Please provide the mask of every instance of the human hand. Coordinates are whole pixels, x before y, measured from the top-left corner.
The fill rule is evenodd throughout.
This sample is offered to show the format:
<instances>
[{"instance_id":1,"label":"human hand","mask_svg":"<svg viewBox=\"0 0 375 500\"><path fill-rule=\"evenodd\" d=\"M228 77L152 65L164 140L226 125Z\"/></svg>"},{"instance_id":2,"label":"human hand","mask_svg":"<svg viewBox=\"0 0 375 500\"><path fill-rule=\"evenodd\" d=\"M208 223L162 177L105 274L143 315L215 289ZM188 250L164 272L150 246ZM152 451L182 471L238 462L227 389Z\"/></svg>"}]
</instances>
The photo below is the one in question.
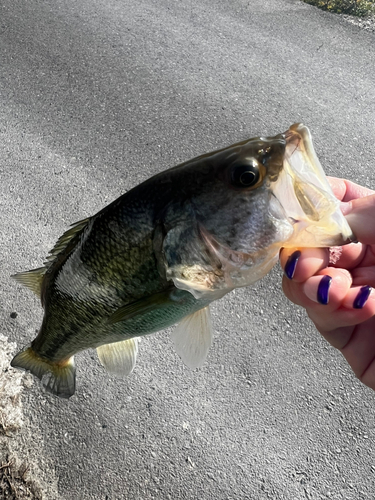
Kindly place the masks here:
<instances>
[{"instance_id":1,"label":"human hand","mask_svg":"<svg viewBox=\"0 0 375 500\"><path fill-rule=\"evenodd\" d=\"M305 308L309 316L325 339L342 352L357 377L365 384L375 390L375 292L373 288L375 284L375 192L346 180L335 178L328 178L334 193L341 202L341 208L359 242L332 249L283 249L280 253L280 263L285 272L283 279L283 291L291 301Z\"/></svg>"}]
</instances>

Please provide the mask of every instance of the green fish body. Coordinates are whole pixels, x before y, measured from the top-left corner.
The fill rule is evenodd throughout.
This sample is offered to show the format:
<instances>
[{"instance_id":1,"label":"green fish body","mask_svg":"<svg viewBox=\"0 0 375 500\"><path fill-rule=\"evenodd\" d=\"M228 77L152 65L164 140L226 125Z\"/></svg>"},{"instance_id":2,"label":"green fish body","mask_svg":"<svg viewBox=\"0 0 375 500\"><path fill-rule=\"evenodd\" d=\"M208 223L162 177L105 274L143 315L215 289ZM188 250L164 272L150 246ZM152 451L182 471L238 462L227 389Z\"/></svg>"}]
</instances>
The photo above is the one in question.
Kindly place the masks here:
<instances>
[{"instance_id":1,"label":"green fish body","mask_svg":"<svg viewBox=\"0 0 375 500\"><path fill-rule=\"evenodd\" d=\"M274 266L281 246L323 246L344 244L354 237L339 211L338 206L313 151L308 130L301 125L294 125L286 133L270 138L255 138L197 158L154 176L131 190L91 217L76 224L61 237L42 268L15 275L16 279L40 295L45 314L39 333L30 346L16 355L11 365L29 370L40 379L47 390L61 397L70 397L75 391L74 354L88 348L97 348L100 361L111 373L128 374L134 367L138 350L137 338L179 323L173 335L177 351L186 363L192 368L202 365L212 341L209 304L239 286L246 286L261 278ZM303 164L302 173L297 169Z\"/></svg>"}]
</instances>

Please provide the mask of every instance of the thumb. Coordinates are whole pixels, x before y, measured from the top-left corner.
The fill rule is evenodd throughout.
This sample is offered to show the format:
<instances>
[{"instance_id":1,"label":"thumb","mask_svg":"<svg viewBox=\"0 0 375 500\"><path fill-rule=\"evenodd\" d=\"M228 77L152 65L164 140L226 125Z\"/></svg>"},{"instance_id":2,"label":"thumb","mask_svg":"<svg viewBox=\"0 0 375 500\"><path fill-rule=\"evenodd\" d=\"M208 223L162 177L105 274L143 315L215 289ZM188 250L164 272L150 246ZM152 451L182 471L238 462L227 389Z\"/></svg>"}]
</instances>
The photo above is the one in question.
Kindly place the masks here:
<instances>
[{"instance_id":1,"label":"thumb","mask_svg":"<svg viewBox=\"0 0 375 500\"><path fill-rule=\"evenodd\" d=\"M347 220L352 230L359 242L366 244L375 244L375 194L361 198L353 199L347 204L352 206L350 208L347 206L345 211Z\"/></svg>"}]
</instances>

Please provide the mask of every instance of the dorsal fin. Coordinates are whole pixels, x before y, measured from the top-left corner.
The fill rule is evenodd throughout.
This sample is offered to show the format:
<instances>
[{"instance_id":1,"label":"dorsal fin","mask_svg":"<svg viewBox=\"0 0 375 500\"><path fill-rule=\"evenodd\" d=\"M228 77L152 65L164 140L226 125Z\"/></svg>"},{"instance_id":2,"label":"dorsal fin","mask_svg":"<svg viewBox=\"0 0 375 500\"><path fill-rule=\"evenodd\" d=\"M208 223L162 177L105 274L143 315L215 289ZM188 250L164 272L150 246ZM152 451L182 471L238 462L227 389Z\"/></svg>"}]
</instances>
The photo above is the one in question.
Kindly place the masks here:
<instances>
[{"instance_id":1,"label":"dorsal fin","mask_svg":"<svg viewBox=\"0 0 375 500\"><path fill-rule=\"evenodd\" d=\"M15 275L10 276L14 279L21 284L33 291L36 295L41 296L41 291L43 279L46 272L46 267L36 269L32 270L15 274Z\"/></svg>"},{"instance_id":2,"label":"dorsal fin","mask_svg":"<svg viewBox=\"0 0 375 500\"><path fill-rule=\"evenodd\" d=\"M45 263L46 267L49 267L59 254L65 250L74 237L86 227L90 219L91 218L86 218L71 225L71 226L58 240L55 245L50 252L50 255L46 259Z\"/></svg>"}]
</instances>

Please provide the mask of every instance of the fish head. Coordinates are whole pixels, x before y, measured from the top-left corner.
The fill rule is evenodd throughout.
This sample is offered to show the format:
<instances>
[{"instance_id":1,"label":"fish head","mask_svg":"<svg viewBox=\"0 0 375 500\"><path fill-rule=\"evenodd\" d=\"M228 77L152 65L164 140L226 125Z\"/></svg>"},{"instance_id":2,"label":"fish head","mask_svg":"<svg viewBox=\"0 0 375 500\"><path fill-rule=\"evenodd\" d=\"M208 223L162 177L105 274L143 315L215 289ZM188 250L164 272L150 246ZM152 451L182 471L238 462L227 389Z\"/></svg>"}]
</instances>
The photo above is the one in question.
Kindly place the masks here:
<instances>
[{"instance_id":1,"label":"fish head","mask_svg":"<svg viewBox=\"0 0 375 500\"><path fill-rule=\"evenodd\" d=\"M186 248L186 259L179 257L179 270L183 268L183 274L170 266L169 273L179 288L184 288L199 297L213 291L220 293L239 286L247 286L264 276L277 261L279 250L283 247L323 247L343 245L356 240L330 187L313 147L309 130L303 124L294 124L284 133L271 137L250 139L213 153L202 156L185 165L191 175L183 181L183 187L196 218L198 229L194 238L196 242L195 252L191 241L183 241L184 236L188 239L188 232L181 231L179 242ZM204 262L194 266L196 273L188 263L198 255L206 254ZM214 276L197 286L197 276L202 276L209 271Z\"/></svg>"}]
</instances>

